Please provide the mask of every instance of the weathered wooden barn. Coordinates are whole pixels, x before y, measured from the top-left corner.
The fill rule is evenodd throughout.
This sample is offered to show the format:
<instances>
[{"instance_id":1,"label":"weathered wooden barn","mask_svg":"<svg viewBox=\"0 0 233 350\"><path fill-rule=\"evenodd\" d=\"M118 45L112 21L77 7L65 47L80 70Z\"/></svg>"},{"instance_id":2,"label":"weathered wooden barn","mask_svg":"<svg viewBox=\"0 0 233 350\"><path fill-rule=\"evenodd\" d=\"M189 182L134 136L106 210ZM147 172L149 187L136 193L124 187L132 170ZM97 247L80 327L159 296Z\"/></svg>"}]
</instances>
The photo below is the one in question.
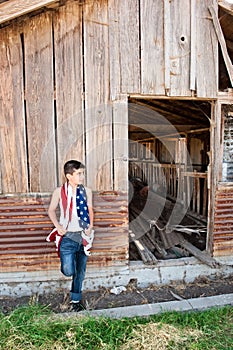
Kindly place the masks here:
<instances>
[{"instance_id":1,"label":"weathered wooden barn","mask_svg":"<svg viewBox=\"0 0 233 350\"><path fill-rule=\"evenodd\" d=\"M53 244L46 242L45 238L53 227L46 213L51 193L62 181L62 167L65 161L72 158L81 160L86 166L86 184L94 190L95 229L96 236L89 264L90 270L105 268L113 274L121 268L127 272L131 263L138 259L156 265L160 259L183 258L187 252L212 265L211 257L231 256L233 252L233 51L233 6L226 1L208 0L28 0L24 1L4 0L0 2L0 134L0 274L2 281L15 282L26 276L32 279L49 278L59 267L59 261Z\"/></svg>"}]
</instances>

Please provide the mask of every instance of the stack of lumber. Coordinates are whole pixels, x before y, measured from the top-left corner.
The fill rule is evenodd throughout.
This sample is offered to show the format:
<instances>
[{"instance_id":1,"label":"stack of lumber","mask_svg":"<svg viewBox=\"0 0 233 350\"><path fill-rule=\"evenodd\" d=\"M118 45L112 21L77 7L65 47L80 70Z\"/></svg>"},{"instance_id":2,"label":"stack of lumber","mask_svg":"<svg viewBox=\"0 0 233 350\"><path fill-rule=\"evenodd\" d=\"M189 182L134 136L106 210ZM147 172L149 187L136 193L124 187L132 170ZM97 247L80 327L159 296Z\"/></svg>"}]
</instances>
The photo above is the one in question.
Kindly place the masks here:
<instances>
[{"instance_id":1,"label":"stack of lumber","mask_svg":"<svg viewBox=\"0 0 233 350\"><path fill-rule=\"evenodd\" d=\"M212 267L217 267L218 263L209 255L207 251L199 249L198 247L191 242L199 239L203 233L206 235L206 227L199 223L184 225L180 224L173 227L168 227L168 221L164 213L171 213L171 203L166 200L164 206L164 198L160 199L156 194L156 198L146 198L144 206L137 196L137 201L132 201L130 205L130 221L129 225L130 229L130 241L131 247L134 246L142 261L146 264L152 265L157 263L158 260L176 258L188 256L194 256L199 260L205 264ZM131 250L131 255L132 259L136 259L135 251ZM163 206L164 209L159 212L158 208Z\"/></svg>"}]
</instances>

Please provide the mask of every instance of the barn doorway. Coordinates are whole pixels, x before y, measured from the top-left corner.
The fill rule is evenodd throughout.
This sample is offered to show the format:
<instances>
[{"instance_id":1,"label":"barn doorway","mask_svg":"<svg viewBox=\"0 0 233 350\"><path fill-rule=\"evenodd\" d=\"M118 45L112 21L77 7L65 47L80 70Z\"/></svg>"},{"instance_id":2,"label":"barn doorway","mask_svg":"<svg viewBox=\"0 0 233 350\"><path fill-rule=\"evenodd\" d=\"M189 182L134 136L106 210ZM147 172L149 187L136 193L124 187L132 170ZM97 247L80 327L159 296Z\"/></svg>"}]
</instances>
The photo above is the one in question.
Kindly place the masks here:
<instances>
[{"instance_id":1,"label":"barn doorway","mask_svg":"<svg viewBox=\"0 0 233 350\"><path fill-rule=\"evenodd\" d=\"M207 247L208 193L208 174L209 166L211 105L211 101L166 99L143 99L129 98L129 219L130 247L129 252L130 260L141 260L145 263L152 264L161 259L173 259L195 255L202 256Z\"/></svg>"}]
</instances>

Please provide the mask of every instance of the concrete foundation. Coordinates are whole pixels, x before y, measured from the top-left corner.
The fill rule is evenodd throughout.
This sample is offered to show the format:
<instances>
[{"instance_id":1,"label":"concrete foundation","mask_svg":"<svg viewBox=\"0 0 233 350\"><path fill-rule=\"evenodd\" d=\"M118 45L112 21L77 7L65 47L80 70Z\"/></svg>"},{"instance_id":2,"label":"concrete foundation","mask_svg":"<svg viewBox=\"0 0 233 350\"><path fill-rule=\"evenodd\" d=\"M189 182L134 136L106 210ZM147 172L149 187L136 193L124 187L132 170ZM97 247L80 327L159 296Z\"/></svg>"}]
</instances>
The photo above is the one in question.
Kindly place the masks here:
<instances>
[{"instance_id":1,"label":"concrete foundation","mask_svg":"<svg viewBox=\"0 0 233 350\"><path fill-rule=\"evenodd\" d=\"M172 282L183 283L193 282L197 278L203 276L213 278L222 276L226 277L233 274L233 257L223 257L214 259L222 264L220 268L212 268L200 262L192 256L191 258L185 258L159 261L157 265L151 266L145 265L141 262L130 262L129 266L115 267L88 268L85 279L83 289L91 291L97 290L102 287L111 288L114 286L126 286L133 279L139 288L147 287L150 285L166 285ZM71 279L63 276L60 271L54 271L21 272L3 273L0 274L0 296L10 296L15 297L36 295L40 295L57 292L62 290L66 291L70 289L70 283Z\"/></svg>"}]
</instances>

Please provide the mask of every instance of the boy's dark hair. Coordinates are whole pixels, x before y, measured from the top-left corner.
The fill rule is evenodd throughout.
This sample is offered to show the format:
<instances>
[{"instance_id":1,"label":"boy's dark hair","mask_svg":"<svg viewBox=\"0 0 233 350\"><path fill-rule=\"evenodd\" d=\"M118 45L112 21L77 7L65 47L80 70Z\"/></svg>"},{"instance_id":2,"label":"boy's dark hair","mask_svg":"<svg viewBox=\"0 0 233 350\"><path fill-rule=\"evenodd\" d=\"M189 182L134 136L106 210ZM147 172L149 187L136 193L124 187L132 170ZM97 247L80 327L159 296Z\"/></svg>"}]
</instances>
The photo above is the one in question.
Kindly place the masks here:
<instances>
[{"instance_id":1,"label":"boy's dark hair","mask_svg":"<svg viewBox=\"0 0 233 350\"><path fill-rule=\"evenodd\" d=\"M68 174L72 175L73 174L75 170L82 169L86 168L85 167L82 163L76 160L71 160L67 161L64 165L64 172L65 176Z\"/></svg>"}]
</instances>

